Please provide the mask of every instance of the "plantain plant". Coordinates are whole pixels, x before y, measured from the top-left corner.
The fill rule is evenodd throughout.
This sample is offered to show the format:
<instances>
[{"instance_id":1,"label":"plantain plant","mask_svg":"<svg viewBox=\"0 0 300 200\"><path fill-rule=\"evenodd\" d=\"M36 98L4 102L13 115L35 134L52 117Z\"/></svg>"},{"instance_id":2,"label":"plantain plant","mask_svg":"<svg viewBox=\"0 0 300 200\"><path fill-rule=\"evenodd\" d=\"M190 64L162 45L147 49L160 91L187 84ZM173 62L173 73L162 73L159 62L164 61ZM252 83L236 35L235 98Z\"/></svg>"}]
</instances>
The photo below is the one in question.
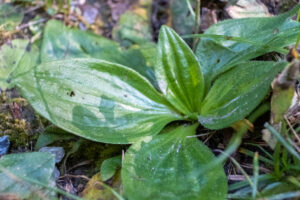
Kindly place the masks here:
<instances>
[{"instance_id":1,"label":"plantain plant","mask_svg":"<svg viewBox=\"0 0 300 200\"><path fill-rule=\"evenodd\" d=\"M208 29L205 34L191 36L201 38L195 54L178 34L166 25L161 28L156 52L152 55L155 60L153 68L145 66L124 66L136 58L123 56L122 59L114 59L128 53L121 52L113 45L103 49L96 55L97 42L93 43L93 36L82 37L80 31L67 32L66 41L72 37L75 41L69 43L73 50L69 59L63 60L55 60L56 51L65 47L55 40L62 35L46 32L57 22L49 21L45 31L42 46L41 65L33 66L32 56L24 54L20 61L30 60L32 62L22 69L15 63L12 70L0 78L9 82L1 83L7 86L17 86L22 94L39 113L54 124L65 130L85 138L99 142L117 144L132 144L125 154L122 164L122 180L126 197L131 200L154 199L206 199L226 199L227 191L227 180L221 165L215 165L207 170L203 170L214 159L214 155L200 140L193 136L200 125L210 129L220 129L228 127L248 116L265 97L275 76L288 64L283 61L254 61L250 59L274 51L285 53L284 47L294 42L300 27L299 23L290 19L299 7L276 17L229 20L217 24ZM178 127L164 128L173 121L182 121Z\"/></svg>"}]
</instances>

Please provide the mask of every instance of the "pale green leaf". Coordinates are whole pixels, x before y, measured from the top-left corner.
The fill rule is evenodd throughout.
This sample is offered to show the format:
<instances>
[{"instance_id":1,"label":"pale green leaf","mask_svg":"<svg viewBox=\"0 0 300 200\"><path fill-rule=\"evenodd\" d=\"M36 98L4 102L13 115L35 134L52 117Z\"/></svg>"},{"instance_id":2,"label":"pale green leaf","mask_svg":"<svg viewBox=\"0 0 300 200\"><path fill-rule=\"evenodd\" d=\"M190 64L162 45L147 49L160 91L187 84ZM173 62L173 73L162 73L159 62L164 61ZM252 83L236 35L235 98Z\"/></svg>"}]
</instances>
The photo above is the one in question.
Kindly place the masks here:
<instances>
[{"instance_id":1,"label":"pale green leaf","mask_svg":"<svg viewBox=\"0 0 300 200\"><path fill-rule=\"evenodd\" d=\"M192 51L186 43L170 28L163 26L160 31L159 37L158 48L159 54L155 70L159 86L161 90L170 103L177 109L184 114L189 115L196 112L200 110L201 101L204 94L204 81L202 73L199 65L195 56Z\"/></svg>"},{"instance_id":2,"label":"pale green leaf","mask_svg":"<svg viewBox=\"0 0 300 200\"><path fill-rule=\"evenodd\" d=\"M249 47L248 45L230 41L230 37L238 37L245 38L257 42L262 42L270 46L284 47L290 43L294 43L299 29L300 24L294 20L290 19L297 12L300 7L300 4L290 11L277 16L271 17L257 17L251 18L231 19L222 21L212 26L204 32L207 34L225 35L229 37L227 41L225 40L219 40L222 44L231 48L234 50L239 51L247 49ZM287 38L287 36L294 36L291 38Z\"/></svg>"},{"instance_id":3,"label":"pale green leaf","mask_svg":"<svg viewBox=\"0 0 300 200\"><path fill-rule=\"evenodd\" d=\"M55 61L42 64L32 69L27 73L17 78L16 83L22 94L39 113L46 118L59 127L67 131L91 140L108 143L131 143L140 138L149 135L156 135L168 123L174 120L182 119L181 117L170 109L166 100L153 87L148 81L133 70L123 66L96 59L74 59L70 60Z\"/></svg>"},{"instance_id":4,"label":"pale green leaf","mask_svg":"<svg viewBox=\"0 0 300 200\"><path fill-rule=\"evenodd\" d=\"M41 50L41 61L44 62L72 58L95 58L104 60L124 65L135 70L150 80L152 84L156 86L156 83L153 69L151 67L147 66L146 61L142 53L137 49L133 49L123 50L118 43L101 36L88 32L82 31L78 29L74 28L69 28L65 26L60 22L55 20L50 20L46 25L43 37L42 49Z\"/></svg>"},{"instance_id":5,"label":"pale green leaf","mask_svg":"<svg viewBox=\"0 0 300 200\"><path fill-rule=\"evenodd\" d=\"M270 85L275 76L288 64L284 62L249 61L249 62L242 63L220 76L215 82L205 98L202 105L202 109L198 118L200 123L206 127L212 129L219 129L227 127L231 125L235 122L244 118L261 102L267 93L270 87Z\"/></svg>"},{"instance_id":6,"label":"pale green leaf","mask_svg":"<svg viewBox=\"0 0 300 200\"><path fill-rule=\"evenodd\" d=\"M36 45L30 45L28 40L16 39L11 41L11 43L4 44L1 48L0 53L0 88L4 89L12 87L14 85L9 83L13 80L11 80L15 75L20 74L26 71L38 63L39 59L39 54L38 49Z\"/></svg>"},{"instance_id":7,"label":"pale green leaf","mask_svg":"<svg viewBox=\"0 0 300 200\"><path fill-rule=\"evenodd\" d=\"M122 164L122 178L126 197L131 200L149 200L147 199L166 200L221 200L226 199L227 189L227 181L222 166L218 165L206 171L200 170L204 168L214 159L214 155L201 141L196 138L188 138L187 136L194 135L197 125L191 126L182 126L161 135L146 138L145 140L132 145L126 153L125 158Z\"/></svg>"},{"instance_id":8,"label":"pale green leaf","mask_svg":"<svg viewBox=\"0 0 300 200\"><path fill-rule=\"evenodd\" d=\"M42 199L42 197L53 196L53 193L52 195L36 185L32 185L32 184L25 181L19 177L24 177L29 178L35 181L51 186L55 185L55 183L52 179L52 175L54 170L55 162L55 157L51 154L43 152L35 152L31 153L25 153L11 154L3 156L0 160L0 194L12 194L17 196L22 199Z\"/></svg>"}]
</instances>

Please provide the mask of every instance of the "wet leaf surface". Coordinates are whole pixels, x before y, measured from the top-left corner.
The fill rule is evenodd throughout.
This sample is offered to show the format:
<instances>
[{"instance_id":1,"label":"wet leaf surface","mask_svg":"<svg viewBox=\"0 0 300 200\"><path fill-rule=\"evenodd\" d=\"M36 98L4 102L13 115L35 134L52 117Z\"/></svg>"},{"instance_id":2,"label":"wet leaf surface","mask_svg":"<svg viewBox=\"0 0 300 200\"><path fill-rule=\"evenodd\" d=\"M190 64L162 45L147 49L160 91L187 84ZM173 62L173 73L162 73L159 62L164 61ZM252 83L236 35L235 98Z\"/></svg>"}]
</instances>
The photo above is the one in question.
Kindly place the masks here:
<instances>
[{"instance_id":1,"label":"wet leaf surface","mask_svg":"<svg viewBox=\"0 0 300 200\"><path fill-rule=\"evenodd\" d=\"M160 31L158 46L158 50L159 52L156 69L156 75L160 89L171 104L182 113L186 115L189 115L200 110L199 106L200 107L204 92L205 85L203 75L200 69L200 66L195 56L189 46L179 37L175 31L165 26Z\"/></svg>"},{"instance_id":2,"label":"wet leaf surface","mask_svg":"<svg viewBox=\"0 0 300 200\"><path fill-rule=\"evenodd\" d=\"M24 153L12 154L3 156L0 160L0 193L13 194L23 199L27 198L32 199L40 199L43 197L53 197L53 193L44 190L38 186L34 185L23 180L22 177L26 177L50 186L55 185L52 179L52 175L54 168L55 160L54 156L48 153L35 152L33 153Z\"/></svg>"},{"instance_id":3,"label":"wet leaf surface","mask_svg":"<svg viewBox=\"0 0 300 200\"><path fill-rule=\"evenodd\" d=\"M134 71L126 67L95 59L72 59L74 60L48 62L32 69L32 70L20 77L15 82L18 86L21 92L38 112L56 125L68 131L91 140L109 143L131 143L140 138L149 135L156 135L168 122L182 118L172 110L165 99L159 94L147 80Z\"/></svg>"},{"instance_id":4,"label":"wet leaf surface","mask_svg":"<svg viewBox=\"0 0 300 200\"><path fill-rule=\"evenodd\" d=\"M235 122L244 118L262 101L269 89L274 77L288 64L285 62L276 62L252 61L250 62L242 63L236 66L236 67L221 75L215 82L202 103L202 109L198 118L199 122L209 129L219 129L227 127L231 125Z\"/></svg>"},{"instance_id":5,"label":"wet leaf surface","mask_svg":"<svg viewBox=\"0 0 300 200\"><path fill-rule=\"evenodd\" d=\"M195 134L196 125L192 126L182 126L161 135L150 137L131 146L125 155L122 168L122 177L125 193L128 198L134 200L155 199L194 200L219 200L226 198L227 188L227 181L221 165L212 168L208 171L202 171L201 168L205 166L215 158L211 152L201 141L196 138L188 138L186 137Z\"/></svg>"}]
</instances>

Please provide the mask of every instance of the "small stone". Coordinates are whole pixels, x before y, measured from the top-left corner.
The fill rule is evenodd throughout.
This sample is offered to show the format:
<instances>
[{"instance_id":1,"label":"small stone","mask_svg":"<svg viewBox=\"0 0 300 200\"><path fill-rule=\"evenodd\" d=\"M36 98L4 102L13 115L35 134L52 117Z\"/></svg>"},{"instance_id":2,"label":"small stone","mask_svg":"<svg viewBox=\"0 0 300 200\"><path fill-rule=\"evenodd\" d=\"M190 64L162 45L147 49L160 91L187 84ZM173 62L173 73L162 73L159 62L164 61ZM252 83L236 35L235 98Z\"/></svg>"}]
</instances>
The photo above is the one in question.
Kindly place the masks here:
<instances>
[{"instance_id":1,"label":"small stone","mask_svg":"<svg viewBox=\"0 0 300 200\"><path fill-rule=\"evenodd\" d=\"M52 176L55 181L59 178L60 174L60 172L56 166L55 166Z\"/></svg>"},{"instance_id":2,"label":"small stone","mask_svg":"<svg viewBox=\"0 0 300 200\"><path fill-rule=\"evenodd\" d=\"M58 163L62 160L65 154L65 152L63 148L61 147L41 147L43 148L39 149L39 152L44 152L53 153L51 154L55 155L55 162Z\"/></svg>"},{"instance_id":3,"label":"small stone","mask_svg":"<svg viewBox=\"0 0 300 200\"><path fill-rule=\"evenodd\" d=\"M5 136L0 137L0 156L5 155L3 154L7 154L10 144L9 138L8 135L3 135Z\"/></svg>"},{"instance_id":4,"label":"small stone","mask_svg":"<svg viewBox=\"0 0 300 200\"><path fill-rule=\"evenodd\" d=\"M93 24L94 23L96 19L98 14L98 10L92 6L87 6L89 5L85 6L83 14L84 19L90 24Z\"/></svg>"}]
</instances>

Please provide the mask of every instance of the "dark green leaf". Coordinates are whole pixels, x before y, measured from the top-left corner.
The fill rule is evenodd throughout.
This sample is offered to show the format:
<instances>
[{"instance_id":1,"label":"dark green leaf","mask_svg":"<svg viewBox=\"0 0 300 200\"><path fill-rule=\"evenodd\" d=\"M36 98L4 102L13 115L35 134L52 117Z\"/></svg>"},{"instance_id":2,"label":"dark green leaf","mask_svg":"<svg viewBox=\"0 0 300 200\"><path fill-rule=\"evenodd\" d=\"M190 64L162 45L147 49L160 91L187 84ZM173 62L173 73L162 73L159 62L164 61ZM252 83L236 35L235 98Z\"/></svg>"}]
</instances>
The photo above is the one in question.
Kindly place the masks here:
<instances>
[{"instance_id":1,"label":"dark green leaf","mask_svg":"<svg viewBox=\"0 0 300 200\"><path fill-rule=\"evenodd\" d=\"M209 171L204 171L200 169L205 166L214 159L214 156L208 148L196 138L188 138L187 136L194 135L197 125L191 126L182 126L162 135L147 138L143 141L132 145L126 153L122 166L122 177L125 193L130 200L142 200L146 199L167 200L222 200L226 198L227 190L227 181L222 166L219 165L209 169Z\"/></svg>"},{"instance_id":2,"label":"dark green leaf","mask_svg":"<svg viewBox=\"0 0 300 200\"><path fill-rule=\"evenodd\" d=\"M41 64L22 76L19 76L16 80L17 85L23 95L40 114L48 119L57 126L77 135L96 141L110 143L131 143L140 138L149 135L156 135L168 123L174 120L181 119L181 116L171 111L167 101L158 93L148 81L133 70L123 66L96 59L74 59L70 60L57 61Z\"/></svg>"},{"instance_id":3,"label":"dark green leaf","mask_svg":"<svg viewBox=\"0 0 300 200\"><path fill-rule=\"evenodd\" d=\"M121 168L122 158L121 156L117 156L104 160L101 166L101 168L100 173L103 181L106 181L112 177L113 177L117 170Z\"/></svg>"},{"instance_id":4,"label":"dark green leaf","mask_svg":"<svg viewBox=\"0 0 300 200\"><path fill-rule=\"evenodd\" d=\"M158 48L159 54L156 69L156 75L158 82L159 86L163 93L172 105L182 113L188 115L195 112L200 111L200 107L203 95L204 95L204 81L203 76L196 58L192 51L184 41L171 29L165 26L163 26L160 31L159 38Z\"/></svg>"},{"instance_id":5,"label":"dark green leaf","mask_svg":"<svg viewBox=\"0 0 300 200\"><path fill-rule=\"evenodd\" d=\"M3 156L0 160L0 194L12 194L17 196L23 199L43 199L41 198L36 198L42 195L45 197L47 196L45 192L41 190L38 186L33 185L30 183L24 182L24 180L20 180L19 177L24 177L52 186L55 184L51 177L54 170L55 162L55 157L51 154L43 152L35 152L33 153L25 153L11 154Z\"/></svg>"},{"instance_id":6,"label":"dark green leaf","mask_svg":"<svg viewBox=\"0 0 300 200\"><path fill-rule=\"evenodd\" d=\"M214 77L213 76L218 73L219 69L221 68L233 59L234 59L238 56L237 53L230 49L212 40L202 39L197 48L196 54L201 67L201 69L203 73L205 81L206 91L208 91L210 87L210 84Z\"/></svg>"},{"instance_id":7,"label":"dark green leaf","mask_svg":"<svg viewBox=\"0 0 300 200\"><path fill-rule=\"evenodd\" d=\"M72 29L65 26L59 21L52 20L47 23L45 28L41 53L41 61L46 62L56 60L72 58L95 58L104 60L124 65L131 68L135 70L150 80L153 85L157 85L156 84L154 73L152 68L146 65L146 61L141 52L137 49L122 50L118 43L108 39L92 33L79 30L75 28Z\"/></svg>"},{"instance_id":8,"label":"dark green leaf","mask_svg":"<svg viewBox=\"0 0 300 200\"><path fill-rule=\"evenodd\" d=\"M198 118L200 123L206 127L212 129L219 129L230 126L235 122L244 118L262 101L269 89L271 83L274 78L288 63L282 62L274 63L276 62L251 61L246 63L241 63L234 68L223 74L216 80L211 89L203 101L201 113Z\"/></svg>"},{"instance_id":9,"label":"dark green leaf","mask_svg":"<svg viewBox=\"0 0 300 200\"><path fill-rule=\"evenodd\" d=\"M39 135L38 139L35 145L35 150L39 150L41 148L53 143L53 142L61 140L69 140L74 138L74 135L71 134L63 130L51 125L52 126L47 127L43 133Z\"/></svg>"},{"instance_id":10,"label":"dark green leaf","mask_svg":"<svg viewBox=\"0 0 300 200\"><path fill-rule=\"evenodd\" d=\"M286 13L273 17L249 18L225 20L210 27L204 34L209 34L224 35L228 37L214 37L210 39L205 38L201 38L200 42L197 48L196 54L202 68L206 82L207 83L216 78L220 74L228 70L235 65L240 62L251 59L272 51L283 52L282 48L294 43L299 32L300 23L289 19L299 10L300 4L292 10ZM231 37L236 37L250 41L255 44L244 42L235 41L231 40ZM209 60L212 55L213 59Z\"/></svg>"}]
</instances>

